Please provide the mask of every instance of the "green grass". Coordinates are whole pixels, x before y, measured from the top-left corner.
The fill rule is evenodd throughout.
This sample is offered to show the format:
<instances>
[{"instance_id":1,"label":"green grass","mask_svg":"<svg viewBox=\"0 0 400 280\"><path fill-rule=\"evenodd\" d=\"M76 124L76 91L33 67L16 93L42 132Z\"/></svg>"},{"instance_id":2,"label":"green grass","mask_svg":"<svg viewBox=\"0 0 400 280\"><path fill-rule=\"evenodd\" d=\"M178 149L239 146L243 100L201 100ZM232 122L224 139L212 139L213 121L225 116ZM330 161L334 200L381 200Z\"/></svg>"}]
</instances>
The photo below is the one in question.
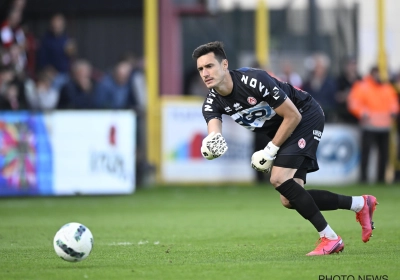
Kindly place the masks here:
<instances>
[{"instance_id":1,"label":"green grass","mask_svg":"<svg viewBox=\"0 0 400 280\"><path fill-rule=\"evenodd\" d=\"M304 255L313 249L318 236L310 223L299 216L295 211L281 207L278 194L271 186L244 187L227 187L188 187L143 189L130 196L39 198L16 198L0 199L0 279L175 279L320 279L320 275L351 275L357 279L400 279L399 258L400 238L400 220L397 216L399 210L400 188L393 186L354 186L346 188L327 188L332 191L352 195L369 193L377 196L380 203L375 214L376 229L372 240L365 245L361 240L361 229L353 212L343 210L324 212L329 224L345 241L344 253L319 257L308 257ZM89 227L94 236L95 244L92 253L85 261L78 263L68 263L57 257L53 249L52 240L55 233L61 225L73 221L80 222ZM372 275L379 278L366 278L366 275Z\"/></svg>"}]
</instances>

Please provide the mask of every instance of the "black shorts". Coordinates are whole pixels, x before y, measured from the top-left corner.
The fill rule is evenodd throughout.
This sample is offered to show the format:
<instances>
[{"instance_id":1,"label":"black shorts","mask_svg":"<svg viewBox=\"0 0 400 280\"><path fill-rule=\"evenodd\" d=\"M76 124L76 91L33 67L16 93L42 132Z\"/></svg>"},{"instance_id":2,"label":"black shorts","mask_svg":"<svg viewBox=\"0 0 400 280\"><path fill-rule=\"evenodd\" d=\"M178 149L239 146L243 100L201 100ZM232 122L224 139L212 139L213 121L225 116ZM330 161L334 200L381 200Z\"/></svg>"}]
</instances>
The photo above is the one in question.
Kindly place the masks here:
<instances>
[{"instance_id":1,"label":"black shorts","mask_svg":"<svg viewBox=\"0 0 400 280\"><path fill-rule=\"evenodd\" d=\"M274 166L282 167L286 168L297 169L296 173L294 174L294 178L298 178L303 180L305 185L306 183L306 177L307 173L311 172L316 171L319 169L317 161L316 161L304 156L288 156L282 155L284 156L277 157L274 162ZM314 171L309 171L312 170Z\"/></svg>"},{"instance_id":2,"label":"black shorts","mask_svg":"<svg viewBox=\"0 0 400 280\"><path fill-rule=\"evenodd\" d=\"M315 106L310 107L307 111L302 114L302 119L301 121L292 134L282 145L277 153L274 165L277 166L298 169L306 169L308 173L316 171L319 169L316 154L317 150L324 128L325 116L320 106L315 102Z\"/></svg>"}]
</instances>

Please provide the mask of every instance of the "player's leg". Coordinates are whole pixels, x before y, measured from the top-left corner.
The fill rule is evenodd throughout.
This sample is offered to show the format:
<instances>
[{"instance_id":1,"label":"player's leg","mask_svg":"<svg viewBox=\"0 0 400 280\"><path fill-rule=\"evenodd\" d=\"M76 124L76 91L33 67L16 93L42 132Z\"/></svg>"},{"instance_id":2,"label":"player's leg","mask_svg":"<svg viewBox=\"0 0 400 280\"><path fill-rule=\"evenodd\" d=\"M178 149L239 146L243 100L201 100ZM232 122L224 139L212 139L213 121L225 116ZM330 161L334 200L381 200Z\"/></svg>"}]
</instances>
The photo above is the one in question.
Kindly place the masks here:
<instances>
[{"instance_id":1,"label":"player's leg","mask_svg":"<svg viewBox=\"0 0 400 280\"><path fill-rule=\"evenodd\" d=\"M372 230L375 229L373 219L373 215L375 210L378 203L376 197L371 195L353 196L349 196L338 194L323 190L307 190L313 198L316 203L318 207L321 211L326 210L334 210L338 209L351 210L356 213L356 221L359 222L362 228L362 238L363 242L368 242L372 234Z\"/></svg>"},{"instance_id":2,"label":"player's leg","mask_svg":"<svg viewBox=\"0 0 400 280\"><path fill-rule=\"evenodd\" d=\"M290 209L294 209L294 208L290 203L288 199L281 194L280 193L280 198L282 205L286 208ZM306 181L302 178L301 177L297 178L296 175L297 174L298 174L300 170L301 169L297 170L294 176L293 180L297 183L304 188L304 181Z\"/></svg>"},{"instance_id":3,"label":"player's leg","mask_svg":"<svg viewBox=\"0 0 400 280\"><path fill-rule=\"evenodd\" d=\"M348 196L339 194L324 190L306 190L311 195L320 211L324 211L341 209L354 211L356 214L356 219L360 224L362 228L362 241L367 243L372 235L372 231L374 228L373 215L378 203L375 197L371 195L355 196ZM294 180L300 185L304 187L306 180L306 175L307 173L305 169L301 168L294 174ZM289 209L294 209L287 199L281 195L280 198L283 206Z\"/></svg>"},{"instance_id":4,"label":"player's leg","mask_svg":"<svg viewBox=\"0 0 400 280\"><path fill-rule=\"evenodd\" d=\"M339 209L348 210L352 210L356 212L360 211L364 205L364 200L362 196L350 196L338 194L329 191L323 190L312 189L307 191L313 198L316 204L320 211L338 210ZM306 181L307 169L303 168L299 168L294 176L294 180L298 183L303 187L304 187ZM281 196L281 202L286 208L293 209L287 199Z\"/></svg>"},{"instance_id":5,"label":"player's leg","mask_svg":"<svg viewBox=\"0 0 400 280\"><path fill-rule=\"evenodd\" d=\"M306 219L309 220L319 233L320 237L320 243L315 250L306 255L324 255L342 251L344 247L343 241L333 230L326 221L311 195L299 183L294 180L294 176L303 163L306 157L312 157L315 161L315 166L306 169L308 172L318 170L318 165L316 161L316 152L324 126L325 117L321 108L316 102L310 105L309 109L303 112L301 121L292 134L280 148L275 160L271 173L270 181L281 195L285 197L298 213Z\"/></svg>"},{"instance_id":6,"label":"player's leg","mask_svg":"<svg viewBox=\"0 0 400 280\"><path fill-rule=\"evenodd\" d=\"M319 233L321 242L320 243L315 250L306 255L324 255L342 251L344 247L344 244L342 240L333 230L328 224L318 208L310 194L300 185L293 179L293 177L297 170L295 166L301 164L305 157L299 157L297 161L292 162L294 168L279 167L275 165L272 169L270 179L271 183L282 196L286 197L295 210L304 218L310 221L311 223Z\"/></svg>"},{"instance_id":7,"label":"player's leg","mask_svg":"<svg viewBox=\"0 0 400 280\"><path fill-rule=\"evenodd\" d=\"M334 210L341 209L359 211L364 204L363 198L360 196L356 197L348 196L337 194L324 190L306 190L313 198L316 204L320 211ZM293 178L298 184L304 187L306 180L307 169L302 168L298 169ZM293 209L289 202L286 198L281 195L280 199L283 206L289 209ZM361 207L359 210L356 206ZM353 199L354 202L352 206Z\"/></svg>"},{"instance_id":8,"label":"player's leg","mask_svg":"<svg viewBox=\"0 0 400 280\"><path fill-rule=\"evenodd\" d=\"M363 207L364 203L364 200L362 196L350 196L342 195L334 193L324 190L311 190L306 190L311 196L315 202L317 206L320 211L326 211L342 209L345 210L352 210L356 212L360 211ZM280 195L280 199L283 206L289 209L294 209L290 203L284 196ZM304 187L303 181L297 178L293 178L298 184Z\"/></svg>"},{"instance_id":9,"label":"player's leg","mask_svg":"<svg viewBox=\"0 0 400 280\"><path fill-rule=\"evenodd\" d=\"M334 210L339 209L355 211L356 215L356 221L359 222L362 228L362 238L363 242L368 242L372 234L372 230L375 229L373 219L373 215L375 210L378 203L376 197L371 195L353 196L348 196L334 193L324 190L307 190L313 198L316 203L318 207L321 211L326 210Z\"/></svg>"}]
</instances>

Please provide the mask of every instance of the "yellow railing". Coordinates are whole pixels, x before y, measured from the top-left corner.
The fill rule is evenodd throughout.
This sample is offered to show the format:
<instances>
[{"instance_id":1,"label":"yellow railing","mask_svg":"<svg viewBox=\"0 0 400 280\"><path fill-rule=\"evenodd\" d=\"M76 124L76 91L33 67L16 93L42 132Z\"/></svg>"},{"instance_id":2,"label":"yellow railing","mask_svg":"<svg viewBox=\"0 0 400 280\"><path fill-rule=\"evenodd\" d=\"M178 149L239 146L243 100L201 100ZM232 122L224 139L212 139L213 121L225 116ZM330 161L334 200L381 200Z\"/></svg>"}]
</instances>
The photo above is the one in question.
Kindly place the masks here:
<instances>
[{"instance_id":1,"label":"yellow railing","mask_svg":"<svg viewBox=\"0 0 400 280\"><path fill-rule=\"evenodd\" d=\"M159 181L160 167L160 149L161 145L160 138L160 115L159 78L159 49L158 6L158 0L146 0L144 3L144 27L145 31L144 50L146 65L147 104L147 114L146 118L147 124L147 156L149 163L155 166L157 173L157 181Z\"/></svg>"}]
</instances>

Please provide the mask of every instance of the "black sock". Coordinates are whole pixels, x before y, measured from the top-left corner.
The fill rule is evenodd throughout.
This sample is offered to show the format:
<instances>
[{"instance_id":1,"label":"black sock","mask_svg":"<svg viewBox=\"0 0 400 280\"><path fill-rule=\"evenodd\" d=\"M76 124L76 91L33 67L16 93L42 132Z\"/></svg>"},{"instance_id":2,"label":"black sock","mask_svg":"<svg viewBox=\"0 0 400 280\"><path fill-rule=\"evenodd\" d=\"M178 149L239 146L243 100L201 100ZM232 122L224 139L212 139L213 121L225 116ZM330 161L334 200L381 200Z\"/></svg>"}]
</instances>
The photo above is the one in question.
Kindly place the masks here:
<instances>
[{"instance_id":1,"label":"black sock","mask_svg":"<svg viewBox=\"0 0 400 280\"><path fill-rule=\"evenodd\" d=\"M290 201L290 203L294 208L300 215L311 222L317 230L319 232L325 229L328 224L323 216L319 210L315 202L310 194L301 186L292 179L289 179L275 189Z\"/></svg>"},{"instance_id":2,"label":"black sock","mask_svg":"<svg viewBox=\"0 0 400 280\"><path fill-rule=\"evenodd\" d=\"M340 209L350 210L351 209L352 201L352 196L350 196L342 195L338 194L339 208Z\"/></svg>"},{"instance_id":3,"label":"black sock","mask_svg":"<svg viewBox=\"0 0 400 280\"><path fill-rule=\"evenodd\" d=\"M338 194L323 190L308 190L308 193L311 195L320 211L343 209L350 210L352 202L352 197Z\"/></svg>"}]
</instances>

